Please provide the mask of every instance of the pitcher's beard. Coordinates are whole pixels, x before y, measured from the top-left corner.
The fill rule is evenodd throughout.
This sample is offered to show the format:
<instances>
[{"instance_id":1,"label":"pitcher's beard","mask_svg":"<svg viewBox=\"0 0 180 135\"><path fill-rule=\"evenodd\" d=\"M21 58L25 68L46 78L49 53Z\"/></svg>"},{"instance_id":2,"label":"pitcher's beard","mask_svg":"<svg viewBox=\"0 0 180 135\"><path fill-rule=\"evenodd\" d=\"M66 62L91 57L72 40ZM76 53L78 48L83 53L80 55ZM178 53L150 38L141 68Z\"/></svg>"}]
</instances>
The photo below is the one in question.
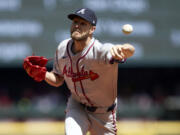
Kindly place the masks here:
<instances>
[{"instance_id":1,"label":"pitcher's beard","mask_svg":"<svg viewBox=\"0 0 180 135\"><path fill-rule=\"evenodd\" d=\"M86 40L88 37L89 36L88 33L86 33L80 36L76 36L73 31L72 33L71 31L71 37L73 40L80 41Z\"/></svg>"}]
</instances>

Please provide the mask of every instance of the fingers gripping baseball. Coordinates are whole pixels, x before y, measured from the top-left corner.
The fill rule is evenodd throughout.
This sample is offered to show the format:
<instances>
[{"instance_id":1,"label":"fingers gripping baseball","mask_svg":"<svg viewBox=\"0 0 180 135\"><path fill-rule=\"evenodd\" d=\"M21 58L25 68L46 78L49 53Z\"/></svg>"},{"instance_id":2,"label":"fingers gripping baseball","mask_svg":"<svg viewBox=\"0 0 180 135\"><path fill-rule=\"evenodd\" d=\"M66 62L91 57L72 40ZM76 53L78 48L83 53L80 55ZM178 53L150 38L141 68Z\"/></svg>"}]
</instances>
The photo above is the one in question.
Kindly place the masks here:
<instances>
[{"instance_id":1,"label":"fingers gripping baseball","mask_svg":"<svg viewBox=\"0 0 180 135\"><path fill-rule=\"evenodd\" d=\"M29 56L24 59L23 67L29 76L33 78L34 80L39 82L45 79L45 75L47 70L46 67L45 67L48 61L48 59L41 56Z\"/></svg>"}]
</instances>

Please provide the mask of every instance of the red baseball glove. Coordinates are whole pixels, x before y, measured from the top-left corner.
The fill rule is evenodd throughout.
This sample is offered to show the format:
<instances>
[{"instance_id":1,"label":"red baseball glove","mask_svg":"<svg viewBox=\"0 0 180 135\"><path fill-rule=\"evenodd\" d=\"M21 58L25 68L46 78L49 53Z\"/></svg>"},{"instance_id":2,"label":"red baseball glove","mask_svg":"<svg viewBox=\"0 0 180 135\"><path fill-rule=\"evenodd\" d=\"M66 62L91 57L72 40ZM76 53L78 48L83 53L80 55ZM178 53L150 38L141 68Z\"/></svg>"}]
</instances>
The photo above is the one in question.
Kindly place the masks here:
<instances>
[{"instance_id":1,"label":"red baseball glove","mask_svg":"<svg viewBox=\"0 0 180 135\"><path fill-rule=\"evenodd\" d=\"M40 82L44 80L45 79L45 75L47 70L46 65L48 61L48 59L42 56L29 56L24 59L23 67L29 76L33 78L35 81Z\"/></svg>"}]
</instances>

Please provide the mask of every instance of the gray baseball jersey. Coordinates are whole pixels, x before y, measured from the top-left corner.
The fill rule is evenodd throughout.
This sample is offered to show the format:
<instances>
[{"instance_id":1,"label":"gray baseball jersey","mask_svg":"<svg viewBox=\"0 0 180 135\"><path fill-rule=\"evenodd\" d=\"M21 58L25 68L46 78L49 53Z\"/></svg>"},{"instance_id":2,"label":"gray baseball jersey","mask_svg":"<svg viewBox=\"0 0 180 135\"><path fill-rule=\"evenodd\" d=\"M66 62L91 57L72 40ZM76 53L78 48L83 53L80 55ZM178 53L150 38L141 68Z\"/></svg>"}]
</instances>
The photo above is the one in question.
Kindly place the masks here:
<instances>
[{"instance_id":1,"label":"gray baseball jersey","mask_svg":"<svg viewBox=\"0 0 180 135\"><path fill-rule=\"evenodd\" d=\"M61 76L63 76L66 83L72 94L72 97L79 102L80 102L89 106L104 107L108 107L114 103L116 99L117 95L117 87L118 67L118 63L111 63L112 57L110 50L112 48L113 44L108 43L104 44L100 43L99 41L94 38L93 37L90 43L90 44L86 46L82 52L75 54L71 51L72 43L73 45L73 40L71 39L67 39L61 42L58 47L56 51L54 63L53 72L60 75Z\"/></svg>"}]
</instances>

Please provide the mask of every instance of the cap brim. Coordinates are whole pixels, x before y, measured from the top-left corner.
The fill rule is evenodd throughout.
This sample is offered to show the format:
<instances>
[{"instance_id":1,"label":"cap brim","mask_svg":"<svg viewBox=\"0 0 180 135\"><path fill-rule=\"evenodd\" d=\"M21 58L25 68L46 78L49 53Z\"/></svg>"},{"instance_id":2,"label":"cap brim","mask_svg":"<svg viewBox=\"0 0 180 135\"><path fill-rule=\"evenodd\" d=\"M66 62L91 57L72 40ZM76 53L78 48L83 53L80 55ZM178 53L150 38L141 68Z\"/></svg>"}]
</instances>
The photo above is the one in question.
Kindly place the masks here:
<instances>
[{"instance_id":1,"label":"cap brim","mask_svg":"<svg viewBox=\"0 0 180 135\"><path fill-rule=\"evenodd\" d=\"M69 14L68 17L70 20L74 20L72 19L76 16L73 14Z\"/></svg>"},{"instance_id":2,"label":"cap brim","mask_svg":"<svg viewBox=\"0 0 180 135\"><path fill-rule=\"evenodd\" d=\"M78 17L92 24L93 25L90 21L91 20L89 20L83 16L75 14L69 14L67 17L71 20L72 20L76 17Z\"/></svg>"},{"instance_id":3,"label":"cap brim","mask_svg":"<svg viewBox=\"0 0 180 135\"><path fill-rule=\"evenodd\" d=\"M89 22L89 20L88 20L82 16L74 14L69 14L68 17L71 21L72 20L76 17L78 17L84 20Z\"/></svg>"},{"instance_id":4,"label":"cap brim","mask_svg":"<svg viewBox=\"0 0 180 135\"><path fill-rule=\"evenodd\" d=\"M68 17L71 21L72 20L76 17L81 17L79 18L85 19L83 17L75 14L69 14Z\"/></svg>"}]
</instances>

